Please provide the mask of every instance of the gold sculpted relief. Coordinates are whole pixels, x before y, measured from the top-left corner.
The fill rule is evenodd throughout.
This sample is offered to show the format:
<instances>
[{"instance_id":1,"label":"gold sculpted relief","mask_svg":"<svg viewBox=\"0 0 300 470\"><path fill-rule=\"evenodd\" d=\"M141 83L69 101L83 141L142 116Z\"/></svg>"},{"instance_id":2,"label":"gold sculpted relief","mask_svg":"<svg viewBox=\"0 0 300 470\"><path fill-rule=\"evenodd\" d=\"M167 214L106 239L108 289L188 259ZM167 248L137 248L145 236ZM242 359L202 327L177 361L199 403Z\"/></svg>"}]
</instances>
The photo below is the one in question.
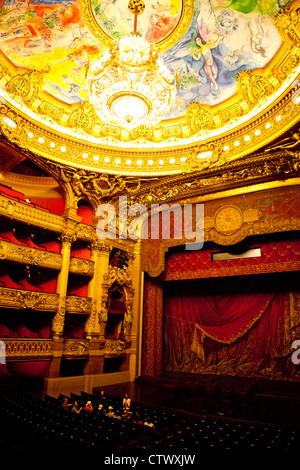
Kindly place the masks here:
<instances>
[{"instance_id":1,"label":"gold sculpted relief","mask_svg":"<svg viewBox=\"0 0 300 470\"><path fill-rule=\"evenodd\" d=\"M92 298L73 296L67 296L66 299L66 311L69 313L75 313L84 314L88 315L91 311L92 307Z\"/></svg>"},{"instance_id":2,"label":"gold sculpted relief","mask_svg":"<svg viewBox=\"0 0 300 470\"><path fill-rule=\"evenodd\" d=\"M24 309L28 308L33 310L50 311L56 311L58 306L58 294L47 293L27 291L23 290L17 290L8 288L4 288L0 287L0 305L4 307L20 309Z\"/></svg>"},{"instance_id":3,"label":"gold sculpted relief","mask_svg":"<svg viewBox=\"0 0 300 470\"><path fill-rule=\"evenodd\" d=\"M230 234L235 232L239 230L243 223L243 214L241 210L237 207L233 206L227 206L218 210L215 216L215 220L214 222L216 230L224 234Z\"/></svg>"},{"instance_id":4,"label":"gold sculpted relief","mask_svg":"<svg viewBox=\"0 0 300 470\"><path fill-rule=\"evenodd\" d=\"M91 261L72 257L70 260L70 264L69 269L70 272L80 274L91 278L94 274L94 261Z\"/></svg>"},{"instance_id":5,"label":"gold sculpted relief","mask_svg":"<svg viewBox=\"0 0 300 470\"><path fill-rule=\"evenodd\" d=\"M62 336L64 327L66 308L66 298L64 297L60 297L58 303L58 308L52 322L52 331L54 336Z\"/></svg>"},{"instance_id":6,"label":"gold sculpted relief","mask_svg":"<svg viewBox=\"0 0 300 470\"><path fill-rule=\"evenodd\" d=\"M40 250L33 248L23 246L21 247L13 243L2 241L0 241L0 259L6 259L12 261L18 262L23 264L27 264L59 270L61 269L61 255L57 253L53 253Z\"/></svg>"},{"instance_id":7,"label":"gold sculpted relief","mask_svg":"<svg viewBox=\"0 0 300 470\"><path fill-rule=\"evenodd\" d=\"M124 269L112 266L109 266L108 271L103 278L104 279L103 286L104 290L101 312L101 322L107 320L107 313L108 315L107 306L108 292L110 287L115 283L123 287L124 297L125 301L124 320L124 326L125 328L131 325L133 319L132 314L132 306L134 291L131 285L132 281L132 277L130 272L128 269Z\"/></svg>"},{"instance_id":8,"label":"gold sculpted relief","mask_svg":"<svg viewBox=\"0 0 300 470\"><path fill-rule=\"evenodd\" d=\"M81 357L88 356L90 344L88 340L69 339L65 339L63 345L63 356L67 358L76 358Z\"/></svg>"}]
</instances>

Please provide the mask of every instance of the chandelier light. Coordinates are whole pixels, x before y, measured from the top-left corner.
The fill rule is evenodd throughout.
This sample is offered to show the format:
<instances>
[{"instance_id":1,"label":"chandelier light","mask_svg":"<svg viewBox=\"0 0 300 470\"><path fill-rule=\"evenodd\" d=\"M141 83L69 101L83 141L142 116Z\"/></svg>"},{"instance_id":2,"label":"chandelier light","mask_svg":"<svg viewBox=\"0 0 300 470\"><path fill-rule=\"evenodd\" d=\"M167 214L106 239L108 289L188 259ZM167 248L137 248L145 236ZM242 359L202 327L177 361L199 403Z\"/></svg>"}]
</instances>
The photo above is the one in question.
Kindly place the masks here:
<instances>
[{"instance_id":1,"label":"chandelier light","mask_svg":"<svg viewBox=\"0 0 300 470\"><path fill-rule=\"evenodd\" d=\"M115 41L110 49L99 59L95 61L90 65L87 76L89 99L99 117L102 121L128 128L132 128L142 125L154 125L161 121L171 109L172 103L176 93L177 80L168 69L156 52L154 45L150 44L136 31L137 15L144 11L144 3L140 0L130 0L129 9L134 12L135 17L133 33Z\"/></svg>"}]
</instances>

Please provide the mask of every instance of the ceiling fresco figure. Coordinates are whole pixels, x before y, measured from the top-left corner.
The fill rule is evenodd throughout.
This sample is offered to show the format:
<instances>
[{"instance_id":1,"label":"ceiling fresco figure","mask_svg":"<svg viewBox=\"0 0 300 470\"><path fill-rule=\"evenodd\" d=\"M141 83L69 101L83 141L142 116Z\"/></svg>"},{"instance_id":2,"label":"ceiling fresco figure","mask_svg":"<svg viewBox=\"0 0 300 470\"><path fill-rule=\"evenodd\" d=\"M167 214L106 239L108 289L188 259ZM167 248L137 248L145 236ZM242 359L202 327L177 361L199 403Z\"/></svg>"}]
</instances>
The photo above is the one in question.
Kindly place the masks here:
<instances>
[{"instance_id":1,"label":"ceiling fresco figure","mask_svg":"<svg viewBox=\"0 0 300 470\"><path fill-rule=\"evenodd\" d=\"M178 15L171 15L172 5L168 4L163 4L158 2L152 3L151 7L153 11L150 17L150 26L146 34L146 38L150 43L154 43L159 41L164 38L175 28L178 21Z\"/></svg>"},{"instance_id":2,"label":"ceiling fresco figure","mask_svg":"<svg viewBox=\"0 0 300 470\"><path fill-rule=\"evenodd\" d=\"M279 32L275 27L274 18L278 11L289 3L285 0L195 0L192 20L186 31L174 46L162 52L162 58L173 74L178 73L177 92L173 108L165 118L176 118L182 116L192 102L213 106L229 98L236 92L237 78L240 72L265 67L277 51L282 42ZM0 46L4 54L16 65L39 70L47 66L48 72L44 80L44 89L65 103L79 103L89 99L86 87L86 73L88 64L101 55L106 47L93 35L86 22L85 13L81 7L80 0L42 0L19 2L12 0L4 0L0 14ZM149 42L160 44L168 35L175 33L183 8L183 0L151 0L138 20L138 29ZM133 18L128 8L128 0L90 0L91 11L95 18L96 26L114 39L132 32Z\"/></svg>"},{"instance_id":3,"label":"ceiling fresco figure","mask_svg":"<svg viewBox=\"0 0 300 470\"><path fill-rule=\"evenodd\" d=\"M181 10L181 0L161 0L161 2L157 1L150 2L145 4L145 10L138 21L138 32L151 43L156 43L167 37L175 28L180 18ZM133 32L133 17L128 8L128 2L123 0L91 0L91 5L95 19L100 28L109 36L116 39Z\"/></svg>"},{"instance_id":4,"label":"ceiling fresco figure","mask_svg":"<svg viewBox=\"0 0 300 470\"><path fill-rule=\"evenodd\" d=\"M177 70L179 74L177 97L174 107L168 117L173 118L179 116L194 101L213 106L229 97L236 91L237 77L241 71L264 67L277 51L281 43L281 38L274 25L274 18L279 9L286 5L279 5L273 0L235 0L231 3L226 0L195 0L194 15L190 26L186 34L179 40L177 44L163 54L163 59L172 71Z\"/></svg>"}]
</instances>

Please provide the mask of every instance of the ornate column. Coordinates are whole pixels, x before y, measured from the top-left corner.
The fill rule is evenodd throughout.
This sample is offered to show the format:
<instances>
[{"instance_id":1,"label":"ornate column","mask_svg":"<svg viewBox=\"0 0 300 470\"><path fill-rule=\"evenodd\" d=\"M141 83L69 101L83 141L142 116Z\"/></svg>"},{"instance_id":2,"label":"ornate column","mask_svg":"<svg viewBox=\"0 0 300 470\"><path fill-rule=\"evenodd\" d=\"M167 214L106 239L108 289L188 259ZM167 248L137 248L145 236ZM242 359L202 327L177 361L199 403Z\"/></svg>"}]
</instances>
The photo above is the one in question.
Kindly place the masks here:
<instances>
[{"instance_id":1,"label":"ornate column","mask_svg":"<svg viewBox=\"0 0 300 470\"><path fill-rule=\"evenodd\" d=\"M89 359L85 367L84 374L98 374L103 372L103 357L100 350L104 345L105 341L105 332L107 317L106 304L103 300L103 287L102 287L104 276L108 271L109 261L109 254L111 250L111 247L100 240L96 240L90 245L92 250L91 258L94 262L94 276L90 281L88 287L88 296L92 298L92 306L91 313L85 325L85 335L87 339L90 339L90 350Z\"/></svg>"},{"instance_id":2,"label":"ornate column","mask_svg":"<svg viewBox=\"0 0 300 470\"><path fill-rule=\"evenodd\" d=\"M109 260L109 254L111 250L110 246L99 240L97 240L90 245L92 251L91 258L94 262L94 276L90 281L88 287L88 296L92 298L92 311L85 325L85 332L86 338L90 338L95 337L104 339L105 327L105 323L107 319L107 313L105 316L105 309L103 309L102 300L102 284L104 279L104 275L108 272Z\"/></svg>"},{"instance_id":3,"label":"ornate column","mask_svg":"<svg viewBox=\"0 0 300 470\"><path fill-rule=\"evenodd\" d=\"M56 338L61 337L63 333L65 314L65 302L66 298L68 281L69 273L70 259L71 245L76 239L74 232L66 231L60 237L62 244L61 250L62 260L62 267L59 273L57 280L57 284L56 291L59 295L59 303L57 312L53 319L52 326L53 337Z\"/></svg>"},{"instance_id":4,"label":"ornate column","mask_svg":"<svg viewBox=\"0 0 300 470\"><path fill-rule=\"evenodd\" d=\"M62 266L57 279L56 293L59 294L58 308L52 322L52 335L54 339L54 353L49 370L49 377L58 377L59 373L62 354L63 342L63 334L65 318L67 286L68 286L71 245L76 239L74 232L75 230L74 224L67 221L67 229L59 238L62 243L61 249L62 261Z\"/></svg>"},{"instance_id":5,"label":"ornate column","mask_svg":"<svg viewBox=\"0 0 300 470\"><path fill-rule=\"evenodd\" d=\"M132 303L132 320L130 333L131 351L129 364L130 374L130 380L134 380L136 376L140 375L141 359L141 349L142 345L141 341L143 309L142 307L143 297L143 273L141 268L142 254L142 244L141 240L138 240L135 245L130 265L130 269L132 273L132 289L134 293Z\"/></svg>"}]
</instances>

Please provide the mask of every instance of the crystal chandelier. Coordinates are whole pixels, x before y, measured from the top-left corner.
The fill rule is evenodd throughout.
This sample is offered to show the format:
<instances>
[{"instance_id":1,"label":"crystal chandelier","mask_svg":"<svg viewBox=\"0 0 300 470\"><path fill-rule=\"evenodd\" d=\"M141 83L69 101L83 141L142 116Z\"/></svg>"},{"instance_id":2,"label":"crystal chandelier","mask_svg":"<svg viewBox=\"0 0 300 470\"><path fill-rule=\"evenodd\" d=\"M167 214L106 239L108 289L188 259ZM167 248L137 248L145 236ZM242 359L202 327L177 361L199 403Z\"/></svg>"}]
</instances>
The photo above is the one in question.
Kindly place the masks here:
<instances>
[{"instance_id":1,"label":"crystal chandelier","mask_svg":"<svg viewBox=\"0 0 300 470\"><path fill-rule=\"evenodd\" d=\"M155 48L136 32L137 15L144 11L144 3L140 0L130 0L129 9L135 13L134 29L133 33L115 41L111 48L99 59L95 61L90 65L87 76L89 99L99 117L103 121L130 129L140 125L153 125L161 121L170 110L176 93L177 79L171 73L156 52Z\"/></svg>"}]
</instances>

